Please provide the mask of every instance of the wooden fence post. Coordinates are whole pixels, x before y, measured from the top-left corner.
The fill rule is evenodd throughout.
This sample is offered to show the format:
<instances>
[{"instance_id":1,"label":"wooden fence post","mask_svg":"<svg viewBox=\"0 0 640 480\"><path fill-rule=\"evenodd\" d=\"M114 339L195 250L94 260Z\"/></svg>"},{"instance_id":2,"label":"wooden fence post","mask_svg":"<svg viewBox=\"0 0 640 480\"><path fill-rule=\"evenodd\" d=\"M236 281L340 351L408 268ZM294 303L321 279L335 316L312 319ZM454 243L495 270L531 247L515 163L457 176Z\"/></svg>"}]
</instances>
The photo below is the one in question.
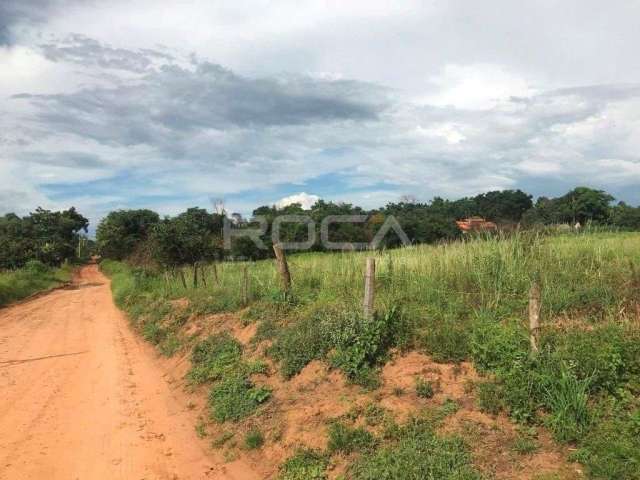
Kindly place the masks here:
<instances>
[{"instance_id":1,"label":"wooden fence post","mask_svg":"<svg viewBox=\"0 0 640 480\"><path fill-rule=\"evenodd\" d=\"M193 267L193 286L194 288L198 288L198 262L194 262Z\"/></svg>"},{"instance_id":2,"label":"wooden fence post","mask_svg":"<svg viewBox=\"0 0 640 480\"><path fill-rule=\"evenodd\" d=\"M178 273L182 283L185 290L188 288L187 285L183 269L180 267L178 268Z\"/></svg>"},{"instance_id":3,"label":"wooden fence post","mask_svg":"<svg viewBox=\"0 0 640 480\"><path fill-rule=\"evenodd\" d=\"M165 288L167 294L169 294L171 291L171 285L169 276L169 272L165 270L164 272Z\"/></svg>"},{"instance_id":4,"label":"wooden fence post","mask_svg":"<svg viewBox=\"0 0 640 480\"><path fill-rule=\"evenodd\" d=\"M540 287L537 281L534 281L530 289L529 296L529 321L530 337L531 349L533 353L538 353L539 349L538 346L540 322L541 300L541 294Z\"/></svg>"},{"instance_id":5,"label":"wooden fence post","mask_svg":"<svg viewBox=\"0 0 640 480\"><path fill-rule=\"evenodd\" d=\"M249 304L249 287L250 289L248 270L248 266L245 265L243 268L242 291L242 297L243 305L246 305L245 306Z\"/></svg>"},{"instance_id":6,"label":"wooden fence post","mask_svg":"<svg viewBox=\"0 0 640 480\"><path fill-rule=\"evenodd\" d=\"M291 286L291 278L287 262L285 253L280 244L274 244L273 247L276 258L277 265L282 281L285 293L289 293Z\"/></svg>"},{"instance_id":7,"label":"wooden fence post","mask_svg":"<svg viewBox=\"0 0 640 480\"><path fill-rule=\"evenodd\" d=\"M219 278L218 276L217 265L215 261L212 263L213 271L213 275L215 283L219 285Z\"/></svg>"},{"instance_id":8,"label":"wooden fence post","mask_svg":"<svg viewBox=\"0 0 640 480\"><path fill-rule=\"evenodd\" d=\"M202 284L205 288L207 287L206 272L206 264L202 263L200 266L200 279L202 283Z\"/></svg>"},{"instance_id":9,"label":"wooden fence post","mask_svg":"<svg viewBox=\"0 0 640 480\"><path fill-rule=\"evenodd\" d=\"M364 293L363 310L365 318L371 318L374 312L375 290L375 259L371 257L366 259L365 283L364 288Z\"/></svg>"}]
</instances>

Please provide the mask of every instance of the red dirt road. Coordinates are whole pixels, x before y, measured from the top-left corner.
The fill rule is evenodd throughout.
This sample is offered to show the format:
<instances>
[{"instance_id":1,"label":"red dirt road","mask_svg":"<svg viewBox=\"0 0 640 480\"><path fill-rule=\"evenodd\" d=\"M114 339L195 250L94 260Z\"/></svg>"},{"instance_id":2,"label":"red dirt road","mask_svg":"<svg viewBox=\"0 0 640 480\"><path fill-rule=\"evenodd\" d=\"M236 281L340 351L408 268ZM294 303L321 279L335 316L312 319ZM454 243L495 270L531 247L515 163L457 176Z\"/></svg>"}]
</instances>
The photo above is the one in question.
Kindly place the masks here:
<instances>
[{"instance_id":1,"label":"red dirt road","mask_svg":"<svg viewBox=\"0 0 640 480\"><path fill-rule=\"evenodd\" d=\"M194 431L194 420L176 386L169 385L163 377L163 371L152 349L134 335L123 315L113 304L108 279L92 264L83 268L76 277L76 289L56 291L25 303L0 310L0 479L94 480L187 479L256 479L256 475L239 463L222 466L206 450Z\"/></svg>"}]
</instances>

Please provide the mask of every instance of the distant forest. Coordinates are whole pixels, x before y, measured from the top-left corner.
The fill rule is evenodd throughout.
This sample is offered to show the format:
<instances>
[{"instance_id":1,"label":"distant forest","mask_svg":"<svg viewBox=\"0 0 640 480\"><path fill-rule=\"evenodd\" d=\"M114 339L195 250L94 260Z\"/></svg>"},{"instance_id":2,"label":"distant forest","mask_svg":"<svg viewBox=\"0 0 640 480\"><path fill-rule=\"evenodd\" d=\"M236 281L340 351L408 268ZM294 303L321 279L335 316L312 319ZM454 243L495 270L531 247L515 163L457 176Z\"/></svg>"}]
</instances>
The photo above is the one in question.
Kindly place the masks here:
<instances>
[{"instance_id":1,"label":"distant forest","mask_svg":"<svg viewBox=\"0 0 640 480\"><path fill-rule=\"evenodd\" d=\"M262 238L267 249L258 249L249 237L239 237L233 242L231 250L224 250L222 231L226 218L237 229L256 228L255 216L263 216L270 224L276 216L284 214L303 214L311 216L318 228L323 218L329 215L367 215L365 223L339 223L331 225L330 236L334 242L369 242L390 214L396 218L412 243L431 243L459 238L462 234L454 221L472 216L481 216L507 230L518 227L528 229L562 224L601 225L626 230L640 230L640 207L632 207L623 202L615 203L615 198L606 192L585 187L579 187L558 198L539 197L534 203L532 196L520 190L493 191L452 201L437 197L425 204L408 197L379 209L368 210L349 204L318 201L307 211L298 203L281 208L262 206L254 210L252 218L246 219L238 214L210 213L205 209L195 207L173 217L163 217L149 209L121 210L111 212L98 224L94 251L105 258L128 259L135 263L168 267L229 258L261 259L272 255L270 227ZM14 214L7 214L0 218L0 269L15 269L34 259L50 265L57 265L76 256L78 245L90 222L73 208L58 213L39 208L28 216L20 217ZM307 240L307 224L282 223L281 233L283 241L300 242ZM388 248L398 246L400 240L390 232L380 247ZM311 248L319 252L322 248L319 242Z\"/></svg>"}]
</instances>

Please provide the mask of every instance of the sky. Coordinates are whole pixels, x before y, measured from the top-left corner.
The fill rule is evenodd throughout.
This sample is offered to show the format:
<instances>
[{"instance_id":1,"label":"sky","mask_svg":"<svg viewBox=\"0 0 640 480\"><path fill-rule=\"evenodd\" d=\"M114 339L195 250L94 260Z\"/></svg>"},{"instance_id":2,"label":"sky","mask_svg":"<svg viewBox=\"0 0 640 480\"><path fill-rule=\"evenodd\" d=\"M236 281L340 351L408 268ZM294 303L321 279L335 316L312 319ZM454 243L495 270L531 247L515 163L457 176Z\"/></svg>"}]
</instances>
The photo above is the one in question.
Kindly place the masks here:
<instances>
[{"instance_id":1,"label":"sky","mask_svg":"<svg viewBox=\"0 0 640 480\"><path fill-rule=\"evenodd\" d=\"M488 1L288 1L0 0L0 212L26 213L38 206L54 209L76 206L95 225L109 210L148 207L169 216L194 205L209 209L221 198L227 211L248 214L259 205L300 202L307 207L319 198L375 208L409 194L424 202L438 196L452 199L491 190L519 188L535 195L557 196L580 184L600 188L633 205L640 203L640 46L640 0Z\"/></svg>"}]
</instances>

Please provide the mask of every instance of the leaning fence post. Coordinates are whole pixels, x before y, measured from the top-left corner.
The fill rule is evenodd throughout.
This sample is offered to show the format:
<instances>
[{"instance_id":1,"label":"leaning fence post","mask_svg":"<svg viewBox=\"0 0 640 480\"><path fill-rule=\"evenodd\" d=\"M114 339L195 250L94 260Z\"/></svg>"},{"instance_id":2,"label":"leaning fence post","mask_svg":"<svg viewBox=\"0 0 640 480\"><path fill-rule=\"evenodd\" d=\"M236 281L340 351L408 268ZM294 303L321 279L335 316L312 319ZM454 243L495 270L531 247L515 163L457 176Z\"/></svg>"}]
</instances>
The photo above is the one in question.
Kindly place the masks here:
<instances>
[{"instance_id":1,"label":"leaning fence post","mask_svg":"<svg viewBox=\"0 0 640 480\"><path fill-rule=\"evenodd\" d=\"M530 289L529 296L529 321L530 337L531 349L533 353L538 353L538 345L540 322L541 300L541 296L540 287L537 281L534 281Z\"/></svg>"},{"instance_id":2,"label":"leaning fence post","mask_svg":"<svg viewBox=\"0 0 640 480\"><path fill-rule=\"evenodd\" d=\"M242 297L243 305L246 305L245 306L249 304L249 281L248 268L245 264L245 266L243 266L243 274L242 293Z\"/></svg>"},{"instance_id":3,"label":"leaning fence post","mask_svg":"<svg viewBox=\"0 0 640 480\"><path fill-rule=\"evenodd\" d=\"M276 258L278 268L282 281L285 293L288 293L291 287L291 279L285 253L280 244L274 244L273 247Z\"/></svg>"},{"instance_id":4,"label":"leaning fence post","mask_svg":"<svg viewBox=\"0 0 640 480\"><path fill-rule=\"evenodd\" d=\"M375 259L369 256L366 260L365 282L364 289L363 311L366 318L370 318L373 316L375 295Z\"/></svg>"}]
</instances>

